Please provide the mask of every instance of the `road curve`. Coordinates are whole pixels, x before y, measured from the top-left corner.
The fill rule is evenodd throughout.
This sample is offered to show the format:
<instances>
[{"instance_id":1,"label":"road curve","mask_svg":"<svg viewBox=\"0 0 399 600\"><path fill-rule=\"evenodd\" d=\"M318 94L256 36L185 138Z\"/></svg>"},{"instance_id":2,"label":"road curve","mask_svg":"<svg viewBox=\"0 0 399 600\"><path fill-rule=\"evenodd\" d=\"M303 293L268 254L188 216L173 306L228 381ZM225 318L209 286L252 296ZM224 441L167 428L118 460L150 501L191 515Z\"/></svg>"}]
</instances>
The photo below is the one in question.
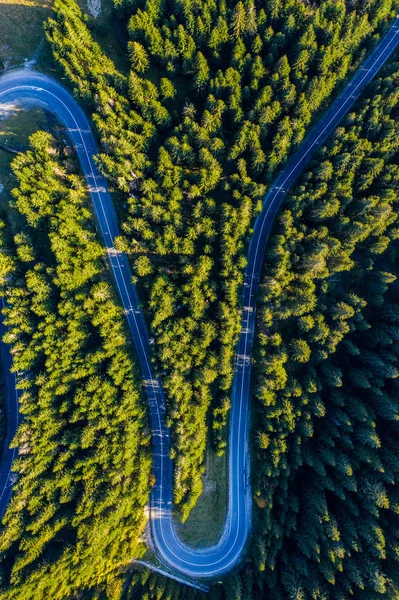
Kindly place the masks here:
<instances>
[{"instance_id":1,"label":"road curve","mask_svg":"<svg viewBox=\"0 0 399 600\"><path fill-rule=\"evenodd\" d=\"M137 291L131 280L131 270L126 255L115 250L113 240L119 233L116 215L105 179L98 170L93 159L97 153L97 147L86 116L68 91L55 81L41 74L24 70L15 71L0 77L0 107L24 100L37 102L55 114L65 126L76 149L88 186L123 307L135 345L148 400L153 443L153 471L156 481L151 494L150 507L152 541L159 557L164 563L185 575L193 577L216 577L230 570L240 559L249 534L251 523L251 494L249 478L249 464L248 441L251 356L255 325L255 304L267 239L276 213L285 195L309 161L312 153L329 135L356 100L364 87L375 75L399 43L399 19L397 17L381 42L359 69L340 95L309 134L272 185L265 198L262 211L256 221L249 248L242 299L243 310L242 327L237 347L235 375L233 384L230 423L228 510L222 535L217 545L200 550L195 550L182 543L178 538L172 516L172 493L173 465L170 457L170 433L166 423L166 404L161 384L155 377L151 366L149 338L144 316L139 307ZM7 445L14 435L18 420L18 398L15 388L15 378L7 372L7 385L11 392L8 396L8 424L5 448L0 469L0 516L4 513L11 491L11 467L15 450L9 450ZM10 360L9 354L2 343L2 352L5 368L9 372Z\"/></svg>"}]
</instances>

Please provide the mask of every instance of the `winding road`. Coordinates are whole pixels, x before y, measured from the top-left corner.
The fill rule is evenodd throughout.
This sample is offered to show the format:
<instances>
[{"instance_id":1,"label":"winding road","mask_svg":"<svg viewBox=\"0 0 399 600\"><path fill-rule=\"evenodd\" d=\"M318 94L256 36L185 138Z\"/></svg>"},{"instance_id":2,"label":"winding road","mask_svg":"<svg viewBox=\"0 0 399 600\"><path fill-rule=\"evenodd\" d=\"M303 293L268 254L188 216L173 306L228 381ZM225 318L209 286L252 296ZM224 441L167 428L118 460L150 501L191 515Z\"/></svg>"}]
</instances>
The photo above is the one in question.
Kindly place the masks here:
<instances>
[{"instance_id":1,"label":"winding road","mask_svg":"<svg viewBox=\"0 0 399 600\"><path fill-rule=\"evenodd\" d=\"M380 43L358 70L341 94L311 131L270 188L265 198L262 211L256 221L249 249L242 300L243 309L242 326L237 348L235 377L233 385L230 424L228 509L223 532L217 545L200 550L193 549L182 543L177 536L172 514L173 463L170 457L170 433L166 423L166 403L161 384L154 375L151 363L149 337L144 316L140 308L136 288L131 282L131 271L127 256L114 248L114 238L119 235L117 219L106 181L97 168L93 159L98 151L88 120L71 94L58 83L44 75L26 70L17 70L0 77L0 108L26 100L37 103L55 114L67 129L77 152L86 180L120 297L135 345L148 400L153 442L153 470L156 480L151 496L150 513L152 541L158 556L166 565L189 577L216 577L230 570L241 558L251 526L251 497L248 443L251 356L255 326L255 304L267 239L275 216L287 192L303 170L312 154L334 129L356 100L364 87L375 75L399 43L399 17L397 17ZM1 350L6 371L7 403L8 417L6 442L0 467L0 515L4 514L12 489L11 467L16 451L8 448L18 424L18 393L15 387L15 377L9 371L11 358L7 347L1 342Z\"/></svg>"}]
</instances>

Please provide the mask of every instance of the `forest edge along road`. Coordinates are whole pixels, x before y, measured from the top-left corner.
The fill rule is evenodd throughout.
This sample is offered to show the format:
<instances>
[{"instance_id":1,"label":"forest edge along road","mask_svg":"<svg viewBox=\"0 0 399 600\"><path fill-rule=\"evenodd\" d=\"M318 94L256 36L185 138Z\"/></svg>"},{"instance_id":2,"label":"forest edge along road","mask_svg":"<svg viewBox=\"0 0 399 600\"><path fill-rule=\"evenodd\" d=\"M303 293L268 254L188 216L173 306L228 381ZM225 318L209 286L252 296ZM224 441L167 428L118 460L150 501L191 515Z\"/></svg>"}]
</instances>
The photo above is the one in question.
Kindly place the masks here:
<instances>
[{"instance_id":1,"label":"forest edge along road","mask_svg":"<svg viewBox=\"0 0 399 600\"><path fill-rule=\"evenodd\" d=\"M134 342L148 399L153 445L153 471L156 482L151 493L150 514L152 540L159 558L170 567L187 576L196 577L216 577L228 571L240 560L250 531L252 506L249 476L248 427L251 363L251 356L255 327L255 302L267 240L275 216L286 194L309 161L313 150L323 142L355 102L365 85L371 81L399 43L399 18L398 15L381 42L364 62L338 97L303 141L299 149L288 161L284 169L271 186L264 200L262 211L256 221L249 248L242 298L243 313L242 326L237 348L230 417L228 510L222 536L216 545L200 550L195 550L182 543L177 535L172 516L173 480L173 465L170 456L170 432L166 424L166 404L162 386L153 373L150 357L151 342L143 314L139 306L137 291L131 280L131 269L126 255L114 249L114 240L119 234L117 219L106 181L97 168L94 159L97 153L97 146L85 114L68 91L55 81L41 74L26 70L16 70L0 77L0 107L25 100L36 102L55 114L67 129L72 142L75 146L88 187L120 297ZM11 467L16 449L8 449L18 424L18 394L15 376L9 372L11 358L8 349L2 344L3 361L7 372L7 431L0 472L0 515L4 514L12 489Z\"/></svg>"}]
</instances>

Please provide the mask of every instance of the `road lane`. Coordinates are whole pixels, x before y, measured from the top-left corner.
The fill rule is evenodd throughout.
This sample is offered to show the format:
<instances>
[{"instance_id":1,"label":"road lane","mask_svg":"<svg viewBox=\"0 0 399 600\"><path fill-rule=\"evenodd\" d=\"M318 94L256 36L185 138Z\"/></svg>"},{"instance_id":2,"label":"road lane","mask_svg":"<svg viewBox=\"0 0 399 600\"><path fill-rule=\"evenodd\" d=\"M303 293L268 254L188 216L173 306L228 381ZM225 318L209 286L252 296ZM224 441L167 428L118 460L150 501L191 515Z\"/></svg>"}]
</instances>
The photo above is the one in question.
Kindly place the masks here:
<instances>
[{"instance_id":1,"label":"road lane","mask_svg":"<svg viewBox=\"0 0 399 600\"><path fill-rule=\"evenodd\" d=\"M241 558L251 526L251 492L249 480L249 463L248 440L251 357L255 328L255 304L267 239L276 213L287 192L308 163L312 154L334 129L356 100L364 87L375 75L399 43L399 20L397 17L386 35L325 114L311 131L270 188L265 198L262 211L256 221L248 252L248 261L242 295L243 312L241 333L238 340L230 419L229 468L229 487L228 510L222 535L217 545L197 551L182 543L177 536L172 514L172 490L173 464L169 457L171 443L169 430L166 424L166 402L161 384L154 376L150 359L150 341L144 316L139 306L137 291L131 280L131 271L126 255L114 249L113 240L119 233L117 219L105 179L98 170L93 159L98 151L87 118L69 92L56 82L43 75L25 70L14 71L0 78L0 107L21 100L36 101L54 113L65 126L76 149L84 173L118 290L135 345L148 400L153 446L153 470L156 481L151 495L150 508L152 541L160 559L183 574L196 577L216 577L231 569ZM11 492L10 481L10 470L14 454L5 448L0 469L0 514L4 513ZM7 375L8 395L8 414L7 445L13 436L18 421L17 400L14 375ZM2 350L7 370L11 362L3 343Z\"/></svg>"}]
</instances>

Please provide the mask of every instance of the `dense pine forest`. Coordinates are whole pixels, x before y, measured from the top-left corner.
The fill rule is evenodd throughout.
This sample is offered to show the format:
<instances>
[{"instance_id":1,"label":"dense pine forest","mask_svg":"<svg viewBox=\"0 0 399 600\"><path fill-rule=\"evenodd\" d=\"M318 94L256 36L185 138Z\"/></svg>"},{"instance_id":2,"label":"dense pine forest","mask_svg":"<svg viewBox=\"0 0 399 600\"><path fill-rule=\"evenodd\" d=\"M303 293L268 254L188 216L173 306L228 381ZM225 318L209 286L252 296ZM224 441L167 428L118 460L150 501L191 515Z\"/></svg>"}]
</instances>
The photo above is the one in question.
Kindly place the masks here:
<instances>
[{"instance_id":1,"label":"dense pine forest","mask_svg":"<svg viewBox=\"0 0 399 600\"><path fill-rule=\"evenodd\" d=\"M201 493L208 423L212 426L215 452L224 453L235 344L240 321L239 293L245 268L247 243L268 184L349 75L378 40L399 2L379 0L357 2L282 0L210 1L115 0L115 19L129 58L130 72L121 74L94 39L75 0L55 0L54 16L45 27L57 63L92 120L101 144L100 165L114 190L123 234L117 245L128 253L154 338L154 360L166 392L175 463L175 499L184 521ZM393 61L370 86L334 135L318 153L285 201L270 238L259 296L253 377L252 453L253 531L241 567L210 589L210 600L348 600L397 600L399 592L398 540L399 356L395 346L399 336L399 236L398 217L399 63ZM24 225L14 238L8 234L6 215L0 225L0 287L7 304L4 314L25 417L13 444L19 447L13 496L2 523L0 597L4 599L199 600L204 594L156 574L127 565L144 552L145 507L151 485L151 446L140 376L84 186L72 153L47 133L39 132L31 138L31 149L12 162L17 183L11 204Z\"/></svg>"},{"instance_id":2,"label":"dense pine forest","mask_svg":"<svg viewBox=\"0 0 399 600\"><path fill-rule=\"evenodd\" d=\"M385 68L382 78L371 84L346 120L317 155L285 203L270 240L260 293L254 379L253 478L255 521L250 551L240 571L210 590L211 600L250 600L261 597L276 600L298 600L397 599L399 591L398 546L399 411L399 353L395 347L399 338L399 252L398 205L399 173L398 133L399 62ZM147 573L139 583L134 577L131 584L145 600L179 598L174 585Z\"/></svg>"},{"instance_id":3,"label":"dense pine forest","mask_svg":"<svg viewBox=\"0 0 399 600\"><path fill-rule=\"evenodd\" d=\"M81 587L92 586L128 560L143 553L142 536L145 520L143 508L148 499L151 458L149 451L150 440L135 362L125 330L124 317L111 286L103 248L96 236L85 184L74 173L76 168L69 152L58 149L49 133L38 132L31 137L31 150L16 157L12 164L19 185L13 192L13 206L27 225L11 240L2 222L0 265L1 292L7 303L4 313L7 330L5 341L10 345L21 394L22 424L13 443L20 448L15 462L16 480L13 494L5 515L0 542L2 598L73 598Z\"/></svg>"},{"instance_id":4,"label":"dense pine forest","mask_svg":"<svg viewBox=\"0 0 399 600\"><path fill-rule=\"evenodd\" d=\"M300 0L253 2L176 1L116 2L117 15L125 28L131 69L127 77L121 75L92 39L74 0L55 0L56 15L46 30L56 59L63 68L74 90L94 111L93 119L103 146L101 165L108 177L123 193L128 205L121 203L121 221L124 234L118 243L131 257L155 338L158 363L169 404L169 418L174 437L175 479L175 499L184 521L203 488L201 478L207 435L207 413L211 411L216 450L221 453L226 446L226 424L230 402L235 342L240 322L239 292L246 263L246 247L254 217L259 211L267 184L292 149L300 143L313 116L325 105L336 87L369 50L394 3L378 0L347 7L344 1L329 0L313 7Z\"/></svg>"},{"instance_id":5,"label":"dense pine forest","mask_svg":"<svg viewBox=\"0 0 399 600\"><path fill-rule=\"evenodd\" d=\"M264 575L269 598L304 597L355 598L397 598L399 585L397 560L398 538L397 494L399 433L398 354L396 349L399 302L398 273L398 122L399 72L397 63L385 69L384 77L369 86L365 95L315 160L287 201L270 240L262 287L258 326L257 376L254 391L257 401L257 465L254 476L254 490L259 512L254 558Z\"/></svg>"}]
</instances>

